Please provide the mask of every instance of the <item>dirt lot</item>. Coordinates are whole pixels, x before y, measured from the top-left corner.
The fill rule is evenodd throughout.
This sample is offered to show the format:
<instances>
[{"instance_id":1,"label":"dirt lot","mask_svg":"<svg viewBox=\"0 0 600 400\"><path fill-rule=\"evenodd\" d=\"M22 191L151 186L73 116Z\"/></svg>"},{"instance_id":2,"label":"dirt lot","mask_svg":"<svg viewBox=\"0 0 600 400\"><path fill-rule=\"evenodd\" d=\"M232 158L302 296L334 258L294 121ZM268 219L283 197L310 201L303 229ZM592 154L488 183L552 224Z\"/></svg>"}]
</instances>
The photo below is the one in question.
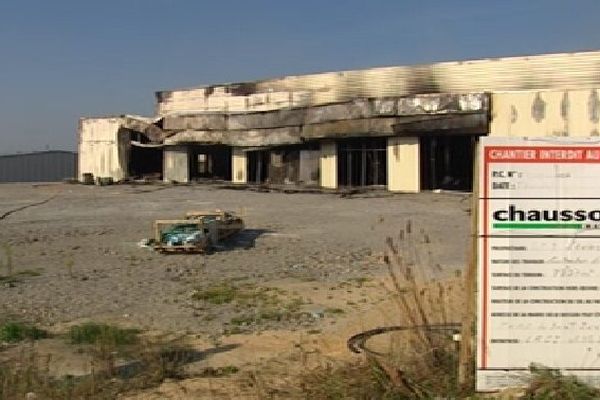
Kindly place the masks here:
<instances>
[{"instance_id":1,"label":"dirt lot","mask_svg":"<svg viewBox=\"0 0 600 400\"><path fill-rule=\"evenodd\" d=\"M342 197L335 194L267 193L222 189L211 185L169 186L157 185L100 187L62 184L41 185L21 184L0 184L0 239L1 277L11 273L18 279L0 281L0 312L56 330L83 320L102 321L154 332L194 335L200 347L216 342L233 345L236 351L211 356L214 362L245 363L296 344L309 334L319 333L321 349L328 342L333 353L344 353L345 334L383 323L388 293L380 285L386 278L386 265L382 262L386 236L396 236L409 220L414 230L426 230L431 242L420 262L438 266L432 279L446 279L454 276L464 268L469 226L469 195L441 193L403 194L374 193ZM180 218L187 211L217 208L244 211L247 230L210 255L163 255L137 245L141 239L151 237L153 219ZM209 294L216 289L226 288L239 302L213 302Z\"/></svg>"}]
</instances>

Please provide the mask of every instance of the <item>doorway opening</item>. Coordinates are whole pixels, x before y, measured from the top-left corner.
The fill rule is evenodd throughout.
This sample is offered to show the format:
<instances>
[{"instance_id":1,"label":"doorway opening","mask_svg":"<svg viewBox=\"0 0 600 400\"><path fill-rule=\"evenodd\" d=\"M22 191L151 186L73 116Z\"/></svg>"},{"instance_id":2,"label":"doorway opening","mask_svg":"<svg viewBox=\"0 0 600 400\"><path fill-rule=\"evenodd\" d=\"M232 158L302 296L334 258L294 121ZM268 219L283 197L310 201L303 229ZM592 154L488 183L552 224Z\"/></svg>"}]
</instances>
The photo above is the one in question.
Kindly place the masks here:
<instances>
[{"instance_id":1,"label":"doorway opening","mask_svg":"<svg viewBox=\"0 0 600 400\"><path fill-rule=\"evenodd\" d=\"M153 179L158 180L162 179L163 163L163 149L161 146L151 147L145 147L131 144L130 149L128 167L128 176L132 179Z\"/></svg>"},{"instance_id":2,"label":"doorway opening","mask_svg":"<svg viewBox=\"0 0 600 400\"><path fill-rule=\"evenodd\" d=\"M439 135L437 136L422 136L420 139L420 149L421 189L426 190L442 189L446 190L471 191L473 184L473 169L474 151L477 140L477 136L469 135Z\"/></svg>"},{"instance_id":3,"label":"doorway opening","mask_svg":"<svg viewBox=\"0 0 600 400\"><path fill-rule=\"evenodd\" d=\"M338 169L338 185L347 187L376 186L383 186L387 185L387 138L355 138L342 140L337 142L338 159L337 163Z\"/></svg>"},{"instance_id":4,"label":"doorway opening","mask_svg":"<svg viewBox=\"0 0 600 400\"><path fill-rule=\"evenodd\" d=\"M190 180L216 180L231 181L231 147L223 145L215 145L199 146L195 145L190 147L189 154L189 164Z\"/></svg>"},{"instance_id":5,"label":"doorway opening","mask_svg":"<svg viewBox=\"0 0 600 400\"><path fill-rule=\"evenodd\" d=\"M270 152L267 150L259 150L255 151L247 151L247 159L248 183L253 183L257 184L266 183L268 178L269 171L270 165Z\"/></svg>"}]
</instances>

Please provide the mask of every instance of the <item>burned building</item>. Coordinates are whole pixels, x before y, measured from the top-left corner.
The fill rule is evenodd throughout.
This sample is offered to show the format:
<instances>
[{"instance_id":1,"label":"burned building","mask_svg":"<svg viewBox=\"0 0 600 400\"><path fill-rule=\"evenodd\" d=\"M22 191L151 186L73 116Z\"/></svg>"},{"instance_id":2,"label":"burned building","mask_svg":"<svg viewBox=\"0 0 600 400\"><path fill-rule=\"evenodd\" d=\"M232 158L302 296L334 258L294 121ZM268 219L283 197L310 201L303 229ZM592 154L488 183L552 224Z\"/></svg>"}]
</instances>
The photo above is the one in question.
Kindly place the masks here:
<instances>
[{"instance_id":1,"label":"burned building","mask_svg":"<svg viewBox=\"0 0 600 400\"><path fill-rule=\"evenodd\" d=\"M472 185L473 148L481 135L520 136L598 136L600 131L600 74L600 51L438 63L429 65L388 67L284 77L253 82L216 85L156 93L156 116L148 118L128 115L115 117L81 118L79 132L79 173L122 180L148 177L174 182L187 182L210 179L243 184L306 185L334 189L345 187L381 187L393 191L416 191L433 189L470 190Z\"/></svg>"}]
</instances>

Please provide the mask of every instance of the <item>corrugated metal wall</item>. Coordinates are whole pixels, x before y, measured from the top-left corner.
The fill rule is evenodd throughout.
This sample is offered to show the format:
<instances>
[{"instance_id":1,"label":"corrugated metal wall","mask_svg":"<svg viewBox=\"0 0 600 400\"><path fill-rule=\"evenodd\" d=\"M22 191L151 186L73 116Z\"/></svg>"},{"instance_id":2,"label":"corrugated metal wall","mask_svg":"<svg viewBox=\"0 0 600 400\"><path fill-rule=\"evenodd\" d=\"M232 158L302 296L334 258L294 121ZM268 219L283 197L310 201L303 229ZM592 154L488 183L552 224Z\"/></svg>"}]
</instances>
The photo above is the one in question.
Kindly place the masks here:
<instances>
[{"instance_id":1,"label":"corrugated metal wall","mask_svg":"<svg viewBox=\"0 0 600 400\"><path fill-rule=\"evenodd\" d=\"M61 181L66 178L76 178L77 153L62 151L47 151L43 152L0 156L0 182L52 182Z\"/></svg>"}]
</instances>

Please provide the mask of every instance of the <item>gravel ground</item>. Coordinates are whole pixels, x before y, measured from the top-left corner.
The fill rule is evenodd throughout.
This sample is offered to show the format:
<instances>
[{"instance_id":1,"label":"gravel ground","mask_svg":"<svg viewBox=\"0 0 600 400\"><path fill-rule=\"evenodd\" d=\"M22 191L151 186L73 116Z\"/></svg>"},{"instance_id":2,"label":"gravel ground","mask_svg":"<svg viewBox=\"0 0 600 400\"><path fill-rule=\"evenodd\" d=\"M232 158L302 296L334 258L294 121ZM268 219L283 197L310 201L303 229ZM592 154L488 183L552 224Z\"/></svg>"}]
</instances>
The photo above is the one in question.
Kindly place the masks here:
<instances>
[{"instance_id":1,"label":"gravel ground","mask_svg":"<svg viewBox=\"0 0 600 400\"><path fill-rule=\"evenodd\" d=\"M275 329L310 325L320 309L330 305L313 299L328 298L335 304L336 290L351 282L365 282L382 277L386 270L382 257L386 237L393 236L410 220L416 230L424 229L431 238L431 261L440 265L439 278L450 276L463 269L467 247L470 195L438 193L402 194L374 193L343 197L334 194L270 193L223 189L208 185L173 186L155 185L119 185L104 187L61 184L1 184L0 190L0 311L47 326L87 319L113 321L142 328L169 331L180 330L216 334L226 332L232 318L246 315L242 307L262 307L263 297L251 297L244 303L217 305L192 299L194 293L224 282L249 293L266 288L272 304L282 309L303 310L302 317L265 318L264 328ZM140 239L152 237L152 224L155 219L181 218L187 210L215 209L244 210L247 229L214 253L207 255L163 255L138 246ZM251 323L238 322L238 328L255 329ZM329 290L333 295L316 295ZM289 305L297 300L300 308ZM371 294L379 290L372 286Z\"/></svg>"}]
</instances>

